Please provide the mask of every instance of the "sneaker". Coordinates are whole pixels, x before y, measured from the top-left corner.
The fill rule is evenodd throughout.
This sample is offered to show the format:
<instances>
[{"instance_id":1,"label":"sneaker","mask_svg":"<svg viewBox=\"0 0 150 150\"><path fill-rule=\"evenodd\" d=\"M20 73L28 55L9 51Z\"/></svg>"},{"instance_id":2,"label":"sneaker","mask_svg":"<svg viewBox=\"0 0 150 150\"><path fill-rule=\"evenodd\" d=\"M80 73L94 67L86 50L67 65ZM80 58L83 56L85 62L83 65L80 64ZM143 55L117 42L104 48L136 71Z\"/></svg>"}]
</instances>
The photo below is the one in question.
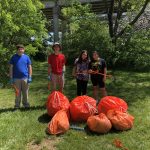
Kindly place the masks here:
<instances>
[{"instance_id":1,"label":"sneaker","mask_svg":"<svg viewBox=\"0 0 150 150\"><path fill-rule=\"evenodd\" d=\"M24 108L30 108L30 104L28 103L24 105Z\"/></svg>"},{"instance_id":2,"label":"sneaker","mask_svg":"<svg viewBox=\"0 0 150 150\"><path fill-rule=\"evenodd\" d=\"M15 104L14 109L19 109L21 107L17 105L16 106Z\"/></svg>"}]
</instances>

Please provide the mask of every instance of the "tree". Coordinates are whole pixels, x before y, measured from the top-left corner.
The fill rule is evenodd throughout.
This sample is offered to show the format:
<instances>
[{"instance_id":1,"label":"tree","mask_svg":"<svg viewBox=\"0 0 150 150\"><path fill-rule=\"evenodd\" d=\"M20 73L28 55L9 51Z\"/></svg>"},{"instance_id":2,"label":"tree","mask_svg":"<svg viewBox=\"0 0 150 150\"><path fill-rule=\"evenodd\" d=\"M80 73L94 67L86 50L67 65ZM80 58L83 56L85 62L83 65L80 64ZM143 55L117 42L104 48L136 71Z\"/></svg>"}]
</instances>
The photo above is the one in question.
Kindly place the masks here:
<instances>
[{"instance_id":1,"label":"tree","mask_svg":"<svg viewBox=\"0 0 150 150\"><path fill-rule=\"evenodd\" d=\"M77 57L82 49L87 49L90 53L94 50L98 50L103 58L104 57L107 61L108 66L115 67L125 67L140 70L146 69L150 67L149 60L150 59L149 42L150 28L140 29L135 29L136 22L132 25L128 25L136 19L136 14L143 4L143 1L138 2L134 0L128 2L124 0L122 3L116 3L120 1L115 1L115 4L111 5L113 8L110 8L108 16L109 20L100 20L95 14L90 12L90 5L82 5L79 3L75 3L69 7L62 9L63 18L65 26L63 41L64 52L69 56L69 60L72 62L73 58ZM117 11L118 12L115 18L113 14ZM126 11L125 16L123 13L125 10L126 7ZM116 10L114 10L115 6L118 6ZM111 9L114 11L110 12ZM142 11L145 7L144 5Z\"/></svg>"},{"instance_id":2,"label":"tree","mask_svg":"<svg viewBox=\"0 0 150 150\"><path fill-rule=\"evenodd\" d=\"M133 27L136 22L140 17L143 13L147 6L149 2L149 0L143 0L139 1L135 0L127 1L129 0L112 0L110 6L111 7L106 9L108 9L108 15L109 29L109 33L113 43L116 44L118 38L120 38L126 32L129 27ZM126 13L126 15L130 14L132 15L127 17L132 19L130 20L132 21L123 21L122 19L123 17L123 13ZM116 18L113 17L114 11L116 14ZM123 22L123 24L122 25L122 20Z\"/></svg>"},{"instance_id":3,"label":"tree","mask_svg":"<svg viewBox=\"0 0 150 150\"><path fill-rule=\"evenodd\" d=\"M108 10L108 16L109 34L115 47L113 54L114 58L114 64L118 66L122 66L138 70L148 69L150 65L148 60L150 59L149 43L148 39L149 39L150 30L149 27L145 28L138 28L137 30L136 26L140 26L137 23L143 15L148 6L149 2L149 0L143 0L139 1L133 0L129 1L125 0L112 0L111 3L110 7ZM116 13L116 17L114 17L114 13ZM144 24L141 26L145 26Z\"/></svg>"},{"instance_id":4,"label":"tree","mask_svg":"<svg viewBox=\"0 0 150 150\"><path fill-rule=\"evenodd\" d=\"M15 52L16 48L16 44L21 43L25 45L26 47L26 52L29 54L33 54L38 51L38 47L41 47L43 38L47 36L47 31L45 27L46 21L46 20L42 13L41 8L44 8L43 7L42 3L38 0L26 0L22 1L18 0L0 0L0 52L0 58L1 56L0 63L0 83L2 83L6 84L8 77L7 78L8 68L8 59L9 61L11 55ZM31 41L31 37L33 37L36 39L33 41Z\"/></svg>"},{"instance_id":5,"label":"tree","mask_svg":"<svg viewBox=\"0 0 150 150\"><path fill-rule=\"evenodd\" d=\"M69 61L73 63L73 60L78 56L81 51L85 49L89 51L89 53L90 53L95 50L99 51L102 56L102 57L106 58L106 54L108 59L110 54L110 49L112 49L111 41L110 41L107 24L108 23L100 21L98 17L93 13L90 12L90 8L88 4L83 6L79 3L74 3L72 6L68 7L62 9L63 18L63 22L65 22L66 26L65 32L63 38L63 47L64 51L68 57Z\"/></svg>"},{"instance_id":6,"label":"tree","mask_svg":"<svg viewBox=\"0 0 150 150\"><path fill-rule=\"evenodd\" d=\"M43 8L43 6L39 0L26 0L22 1L18 0L1 0L0 7L0 32L1 30L0 38L0 42L5 48L11 47L17 43L24 43L25 45L29 43L30 41L30 39L33 35L36 39L36 43L37 45L42 43L41 40L46 34L46 32L45 25L46 21L44 17L41 12L41 8Z\"/></svg>"}]
</instances>

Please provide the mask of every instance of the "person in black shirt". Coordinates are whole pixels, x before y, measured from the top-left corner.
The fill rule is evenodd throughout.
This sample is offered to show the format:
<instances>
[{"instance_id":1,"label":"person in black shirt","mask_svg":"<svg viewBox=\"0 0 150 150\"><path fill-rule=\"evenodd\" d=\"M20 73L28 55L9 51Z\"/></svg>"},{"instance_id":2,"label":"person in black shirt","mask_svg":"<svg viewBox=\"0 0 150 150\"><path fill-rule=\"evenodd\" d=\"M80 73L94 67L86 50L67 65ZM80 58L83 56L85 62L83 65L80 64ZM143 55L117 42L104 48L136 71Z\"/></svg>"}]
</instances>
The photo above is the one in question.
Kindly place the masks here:
<instances>
[{"instance_id":1,"label":"person in black shirt","mask_svg":"<svg viewBox=\"0 0 150 150\"><path fill-rule=\"evenodd\" d=\"M91 62L89 64L89 68L88 66L89 70L89 74L91 74L91 79L93 86L93 95L94 97L97 101L98 103L98 92L100 88L101 97L107 96L107 92L105 87L106 73L107 68L106 67L106 63L104 59L100 58L98 53L99 52L95 51L94 50ZM104 74L105 75L97 74L100 73Z\"/></svg>"}]
</instances>

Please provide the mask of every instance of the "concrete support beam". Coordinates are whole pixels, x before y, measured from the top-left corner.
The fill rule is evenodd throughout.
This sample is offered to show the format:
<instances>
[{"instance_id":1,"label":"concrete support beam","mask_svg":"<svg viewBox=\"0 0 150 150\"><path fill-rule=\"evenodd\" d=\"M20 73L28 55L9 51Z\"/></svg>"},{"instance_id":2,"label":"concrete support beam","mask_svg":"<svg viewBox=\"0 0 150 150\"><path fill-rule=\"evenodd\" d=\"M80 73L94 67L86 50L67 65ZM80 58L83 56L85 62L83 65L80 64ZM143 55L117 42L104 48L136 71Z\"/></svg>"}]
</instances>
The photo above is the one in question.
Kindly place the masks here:
<instances>
[{"instance_id":1,"label":"concrete support beam","mask_svg":"<svg viewBox=\"0 0 150 150\"><path fill-rule=\"evenodd\" d=\"M54 6L53 9L53 26L54 38L54 42L58 42L59 40L59 8L58 1L56 1Z\"/></svg>"},{"instance_id":2,"label":"concrete support beam","mask_svg":"<svg viewBox=\"0 0 150 150\"><path fill-rule=\"evenodd\" d=\"M47 0L43 0L41 1L45 6L45 8L53 8L55 4L55 2L53 1ZM104 0L80 0L81 3L87 3L100 2L104 3L106 1ZM61 6L66 6L67 4L67 0L57 0L58 5Z\"/></svg>"}]
</instances>

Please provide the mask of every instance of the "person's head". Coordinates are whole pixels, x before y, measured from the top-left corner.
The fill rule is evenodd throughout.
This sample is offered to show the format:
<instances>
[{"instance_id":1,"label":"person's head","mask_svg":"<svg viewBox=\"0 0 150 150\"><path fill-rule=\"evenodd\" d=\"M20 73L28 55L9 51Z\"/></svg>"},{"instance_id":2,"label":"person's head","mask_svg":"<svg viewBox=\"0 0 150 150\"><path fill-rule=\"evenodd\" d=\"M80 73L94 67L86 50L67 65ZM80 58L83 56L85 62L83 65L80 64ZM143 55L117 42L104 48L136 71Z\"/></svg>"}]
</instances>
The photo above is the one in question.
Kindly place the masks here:
<instances>
[{"instance_id":1,"label":"person's head","mask_svg":"<svg viewBox=\"0 0 150 150\"><path fill-rule=\"evenodd\" d=\"M52 49L53 49L55 53L59 53L61 50L62 49L60 44L57 42L53 44Z\"/></svg>"},{"instance_id":2,"label":"person's head","mask_svg":"<svg viewBox=\"0 0 150 150\"><path fill-rule=\"evenodd\" d=\"M81 63L83 61L89 60L89 58L87 50L84 50L80 53L79 58L79 62Z\"/></svg>"},{"instance_id":3,"label":"person's head","mask_svg":"<svg viewBox=\"0 0 150 150\"><path fill-rule=\"evenodd\" d=\"M20 55L24 54L25 49L24 46L24 45L19 44L16 46L17 50L17 54Z\"/></svg>"},{"instance_id":4,"label":"person's head","mask_svg":"<svg viewBox=\"0 0 150 150\"><path fill-rule=\"evenodd\" d=\"M99 58L100 57L98 52L97 51L93 51L92 56L93 60L98 60Z\"/></svg>"}]
</instances>

